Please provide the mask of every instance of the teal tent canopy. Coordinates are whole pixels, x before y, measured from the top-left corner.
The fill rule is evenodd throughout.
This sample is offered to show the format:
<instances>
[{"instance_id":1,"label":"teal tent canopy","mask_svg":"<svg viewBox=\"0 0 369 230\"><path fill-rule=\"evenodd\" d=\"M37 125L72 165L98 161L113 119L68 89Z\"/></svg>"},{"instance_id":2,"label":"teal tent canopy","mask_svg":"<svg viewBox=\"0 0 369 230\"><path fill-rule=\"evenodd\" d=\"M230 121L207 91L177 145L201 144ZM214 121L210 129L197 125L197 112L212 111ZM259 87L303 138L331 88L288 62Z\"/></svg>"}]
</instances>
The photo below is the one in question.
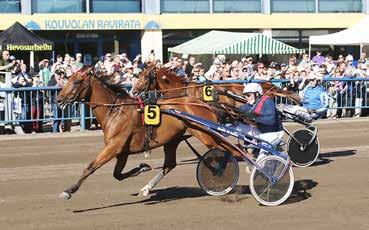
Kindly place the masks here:
<instances>
[{"instance_id":1,"label":"teal tent canopy","mask_svg":"<svg viewBox=\"0 0 369 230\"><path fill-rule=\"evenodd\" d=\"M259 33L245 33L237 32L215 31L213 30L203 35L179 45L168 49L169 51L174 53L191 54L197 55L198 54L244 54L248 55L259 54L261 55L266 54L287 54L304 53L304 49L298 49Z\"/></svg>"}]
</instances>

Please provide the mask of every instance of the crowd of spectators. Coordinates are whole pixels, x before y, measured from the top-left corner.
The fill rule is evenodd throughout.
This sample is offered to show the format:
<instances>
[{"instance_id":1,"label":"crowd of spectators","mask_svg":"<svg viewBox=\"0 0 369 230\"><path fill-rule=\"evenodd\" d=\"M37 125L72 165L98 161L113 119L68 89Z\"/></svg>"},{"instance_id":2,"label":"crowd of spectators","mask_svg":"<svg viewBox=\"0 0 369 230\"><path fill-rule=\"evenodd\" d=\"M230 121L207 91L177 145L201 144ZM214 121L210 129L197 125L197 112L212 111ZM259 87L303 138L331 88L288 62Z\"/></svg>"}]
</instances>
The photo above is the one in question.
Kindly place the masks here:
<instances>
[{"instance_id":1,"label":"crowd of spectators","mask_svg":"<svg viewBox=\"0 0 369 230\"><path fill-rule=\"evenodd\" d=\"M210 80L252 80L271 81L278 86L286 90L299 93L302 99L306 89L312 84L312 80L318 80L318 84L322 84L327 91L329 98L328 103L330 108L326 114L329 119L348 116L360 117L362 114L362 108L363 103L367 104L364 100L367 96L368 91L367 82L363 79L369 77L369 61L365 53L362 53L359 60L354 63L354 59L352 55L348 54L347 56L339 55L337 61L330 55L323 56L319 51L310 59L309 54L303 54L300 60L295 56L291 56L288 60L288 63L282 63L272 62L268 63L255 61L251 56L244 57L239 60L232 60L226 59L224 55L219 55L215 57L212 64L209 69L205 69L201 63L196 63L195 58L191 57L187 60L183 60L174 56L165 66L175 69L178 75L191 80L201 81ZM334 109L338 107L356 107L352 111L344 109L340 110ZM323 78L330 78L335 80L323 82ZM348 81L344 79L352 79L356 81Z\"/></svg>"},{"instance_id":2,"label":"crowd of spectators","mask_svg":"<svg viewBox=\"0 0 369 230\"><path fill-rule=\"evenodd\" d=\"M303 98L305 90L310 86L313 79L318 80L318 84L322 84L323 77L332 77L336 80L323 83L329 97L329 108L352 106L358 107L350 114L356 117L361 117L361 106L367 93L367 81L358 81L350 82L338 79L343 78L369 78L369 61L363 52L356 64L352 55L345 56L341 55L335 61L331 55L323 56L321 52L317 52L311 59L308 54L303 54L299 60L295 55L289 58L288 63L264 62L256 60L251 56L246 56L236 60L227 59L224 55L219 55L213 58L211 66L207 68L193 56L187 58L171 57L167 63L163 63L159 60L155 60L155 56L152 52L149 56L150 61L155 61L157 67L164 67L172 69L179 76L188 81L225 80L254 80L271 81L278 86L287 90L299 93ZM0 63L0 71L12 72L11 84L13 88L29 87L52 86L63 87L70 76L84 66L82 53L78 53L73 56L68 54L56 56L56 60L53 64L47 59L41 60L38 65L39 71L29 74L27 65L22 60L18 60L4 49ZM123 87L127 85L134 85L144 65L141 54L130 60L125 53L115 55L107 52L95 65L96 69L105 71L113 76L113 82ZM50 101L54 116L59 118L67 116L68 111L62 111L57 107L55 95L45 93L41 91L33 91L32 93L26 92L22 95L16 94L16 98L23 98L21 111L19 115L22 119L42 119L44 108ZM58 132L64 130L70 130L70 122L55 120L53 126L53 131ZM35 122L23 122L22 126L28 126L32 132L42 132L42 121ZM334 118L349 115L346 110L328 109L327 118ZM0 87L4 87L4 75L0 75ZM0 105L0 120L3 119L1 111ZM48 100L44 100L46 96Z\"/></svg>"}]
</instances>

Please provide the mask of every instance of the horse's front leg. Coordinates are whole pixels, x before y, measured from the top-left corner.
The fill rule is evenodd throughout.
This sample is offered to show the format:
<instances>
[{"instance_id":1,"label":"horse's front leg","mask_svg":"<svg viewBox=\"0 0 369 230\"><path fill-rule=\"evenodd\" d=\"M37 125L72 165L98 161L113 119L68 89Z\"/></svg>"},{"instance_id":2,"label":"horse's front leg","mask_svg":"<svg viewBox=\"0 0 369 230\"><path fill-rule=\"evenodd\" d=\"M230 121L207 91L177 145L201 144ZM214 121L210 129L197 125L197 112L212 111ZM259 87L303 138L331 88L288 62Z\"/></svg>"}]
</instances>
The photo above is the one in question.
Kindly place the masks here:
<instances>
[{"instance_id":1,"label":"horse's front leg","mask_svg":"<svg viewBox=\"0 0 369 230\"><path fill-rule=\"evenodd\" d=\"M82 175L79 179L76 184L73 185L67 189L59 195L60 198L69 199L73 196L71 195L76 192L79 188L85 179L95 171L120 153L121 153L122 150L125 143L125 141L121 140L126 138L124 138L117 138L114 140L110 141L98 155L94 161L90 163L88 167L84 170Z\"/></svg>"},{"instance_id":2,"label":"horse's front leg","mask_svg":"<svg viewBox=\"0 0 369 230\"><path fill-rule=\"evenodd\" d=\"M148 171L152 170L152 169L148 164L142 163L137 167L129 171L130 172L122 173L122 172L126 164L128 158L128 154L121 153L116 157L117 159L116 165L115 165L113 174L114 178L115 178L120 181L126 178L131 177L137 176L142 173Z\"/></svg>"},{"instance_id":3,"label":"horse's front leg","mask_svg":"<svg viewBox=\"0 0 369 230\"><path fill-rule=\"evenodd\" d=\"M147 196L152 189L159 183L159 181L173 169L176 167L176 151L179 144L182 140L180 137L179 139L170 141L166 144L164 146L165 159L162 170L141 189L138 194L139 195Z\"/></svg>"}]
</instances>

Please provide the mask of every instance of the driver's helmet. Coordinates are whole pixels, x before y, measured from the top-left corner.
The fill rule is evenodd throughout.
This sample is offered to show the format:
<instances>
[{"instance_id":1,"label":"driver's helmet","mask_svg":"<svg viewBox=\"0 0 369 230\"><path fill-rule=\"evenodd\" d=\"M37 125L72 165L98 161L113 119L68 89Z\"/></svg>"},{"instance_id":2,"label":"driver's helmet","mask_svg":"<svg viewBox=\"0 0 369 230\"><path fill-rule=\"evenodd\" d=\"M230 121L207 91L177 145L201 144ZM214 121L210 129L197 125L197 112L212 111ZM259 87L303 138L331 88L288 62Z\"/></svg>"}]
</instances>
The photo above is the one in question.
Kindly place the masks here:
<instances>
[{"instance_id":1,"label":"driver's helmet","mask_svg":"<svg viewBox=\"0 0 369 230\"><path fill-rule=\"evenodd\" d=\"M260 94L261 95L263 95L263 90L261 86L257 83L247 83L249 84L245 84L243 91L243 94L250 93L256 93L256 92Z\"/></svg>"}]
</instances>

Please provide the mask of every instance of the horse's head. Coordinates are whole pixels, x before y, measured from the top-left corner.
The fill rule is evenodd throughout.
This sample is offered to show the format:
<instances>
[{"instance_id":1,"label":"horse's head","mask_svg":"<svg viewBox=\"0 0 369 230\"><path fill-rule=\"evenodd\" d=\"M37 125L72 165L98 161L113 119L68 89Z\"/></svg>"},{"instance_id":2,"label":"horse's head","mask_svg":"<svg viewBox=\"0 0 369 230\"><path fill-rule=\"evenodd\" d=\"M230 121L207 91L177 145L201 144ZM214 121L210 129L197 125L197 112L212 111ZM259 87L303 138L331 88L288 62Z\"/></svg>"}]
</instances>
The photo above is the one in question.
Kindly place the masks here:
<instances>
[{"instance_id":1,"label":"horse's head","mask_svg":"<svg viewBox=\"0 0 369 230\"><path fill-rule=\"evenodd\" d=\"M59 94L57 98L58 103L62 108L77 101L81 101L80 102L84 101L89 97L91 84L91 77L93 76L94 72L92 67L85 67L72 75L67 82Z\"/></svg>"},{"instance_id":2,"label":"horse's head","mask_svg":"<svg viewBox=\"0 0 369 230\"><path fill-rule=\"evenodd\" d=\"M157 89L157 82L156 69L155 65L150 65L147 67L140 73L138 81L134 84L132 91L132 94L135 96L139 95L141 92L145 92L150 90Z\"/></svg>"}]
</instances>

